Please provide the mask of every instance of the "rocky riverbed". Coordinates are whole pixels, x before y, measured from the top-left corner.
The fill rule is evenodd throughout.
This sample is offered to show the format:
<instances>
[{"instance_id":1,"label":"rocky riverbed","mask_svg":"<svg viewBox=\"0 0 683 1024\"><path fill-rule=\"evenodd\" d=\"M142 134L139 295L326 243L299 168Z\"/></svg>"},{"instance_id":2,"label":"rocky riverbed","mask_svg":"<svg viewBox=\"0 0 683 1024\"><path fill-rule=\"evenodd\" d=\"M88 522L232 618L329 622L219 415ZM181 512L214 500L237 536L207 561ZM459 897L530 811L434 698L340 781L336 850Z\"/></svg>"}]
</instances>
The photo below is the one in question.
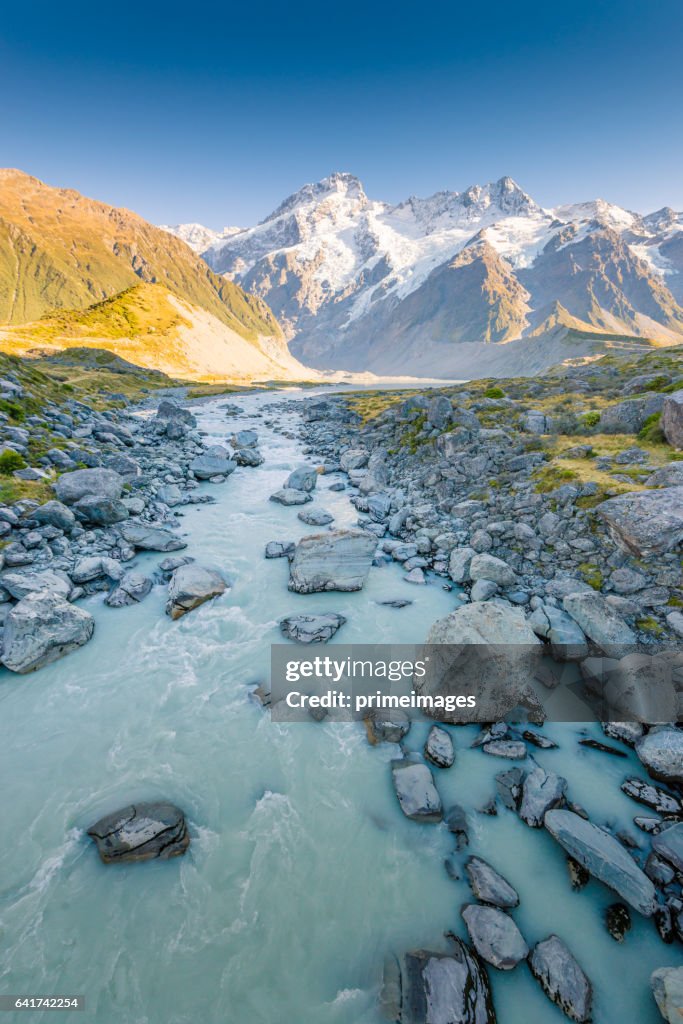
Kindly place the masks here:
<instances>
[{"instance_id":1,"label":"rocky riverbed","mask_svg":"<svg viewBox=\"0 0 683 1024\"><path fill-rule=\"evenodd\" d=\"M92 949L97 1020L135 1021L156 997L170 1021L191 1010L186 972L206 978L199 1005L206 1020L248 1005L251 1019L271 1022L275 989L300 1021L378 1021L382 960L388 958L382 1004L390 1020L421 1020L429 990L435 1022L462 993L476 991L464 1021L576 1020L660 1020L648 980L652 969L680 965L680 877L675 828L680 816L679 731L618 729L607 737L594 727L441 726L439 732L374 723L371 747L359 725L273 726L249 694L266 681L268 644L285 636L296 642L423 641L436 622L457 629L458 609L480 607L547 644L596 643L616 621L641 642L652 643L647 617L672 636L675 546L634 563L630 548L617 546L579 486L557 498L536 473L552 454L516 470L508 465L537 434L473 422L460 434L459 410L485 419L501 398L484 398L484 416L471 395L400 396L364 422L371 396L248 396L184 410L173 402L104 415L72 408L66 450L83 453L64 466L51 501L8 505L4 574L20 575L6 587L5 665L23 676L3 679L3 770L18 773L25 799L7 811L15 848L6 853L7 909L1 921L11 949L4 975L27 985L39 970L43 989L86 970L85 935ZM189 855L151 868L160 873L150 892L146 865L107 867L85 857L85 830L138 802L184 809L192 842ZM460 474L483 445L497 466L499 485L483 496L481 479ZM646 579L628 608L612 577L620 569ZM163 949L151 972L135 959L137 925L148 949ZM100 936L78 905L95 898L107 923ZM659 1005L671 1006L677 978L666 975L655 982ZM551 546L536 524L546 515L557 517ZM76 967L65 968L66 945L57 936L71 935ZM79 750L70 757L69 721L79 732ZM588 564L601 573L600 589L586 582ZM259 970L266 962L274 983L264 986ZM522 409L502 404L510 425ZM293 920L301 924L299 941L290 943ZM168 990L160 994L152 978L164 976ZM32 772L18 768L32 752Z\"/></svg>"}]
</instances>

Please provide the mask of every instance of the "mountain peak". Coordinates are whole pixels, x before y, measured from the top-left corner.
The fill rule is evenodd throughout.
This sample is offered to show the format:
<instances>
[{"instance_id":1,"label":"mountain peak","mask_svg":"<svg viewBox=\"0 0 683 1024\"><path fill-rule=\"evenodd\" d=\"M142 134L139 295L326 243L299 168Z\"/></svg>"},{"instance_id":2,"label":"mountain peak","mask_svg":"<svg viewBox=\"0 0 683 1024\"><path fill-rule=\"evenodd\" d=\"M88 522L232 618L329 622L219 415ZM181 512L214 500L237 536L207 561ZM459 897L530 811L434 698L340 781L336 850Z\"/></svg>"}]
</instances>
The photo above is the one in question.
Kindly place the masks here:
<instances>
[{"instance_id":1,"label":"mountain peak","mask_svg":"<svg viewBox=\"0 0 683 1024\"><path fill-rule=\"evenodd\" d=\"M469 207L475 207L483 211L491 207L496 207L507 213L533 212L540 209L531 197L509 176L504 176L494 182L490 182L483 186L479 185L472 185L462 193L461 199L464 206Z\"/></svg>"},{"instance_id":2,"label":"mountain peak","mask_svg":"<svg viewBox=\"0 0 683 1024\"><path fill-rule=\"evenodd\" d=\"M308 183L285 199L262 223L267 223L299 207L321 201L331 195L338 195L363 202L367 200L362 184L358 178L350 173L336 171L314 183Z\"/></svg>"}]
</instances>

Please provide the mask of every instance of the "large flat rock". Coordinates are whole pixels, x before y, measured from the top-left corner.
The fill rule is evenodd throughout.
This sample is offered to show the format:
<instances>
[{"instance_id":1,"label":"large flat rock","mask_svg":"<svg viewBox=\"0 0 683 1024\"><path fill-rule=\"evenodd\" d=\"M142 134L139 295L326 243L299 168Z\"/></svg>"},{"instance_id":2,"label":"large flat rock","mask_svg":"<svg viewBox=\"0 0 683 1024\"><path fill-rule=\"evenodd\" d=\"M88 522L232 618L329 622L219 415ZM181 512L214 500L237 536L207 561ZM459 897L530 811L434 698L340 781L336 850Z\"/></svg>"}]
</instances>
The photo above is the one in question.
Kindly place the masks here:
<instances>
[{"instance_id":1,"label":"large flat rock","mask_svg":"<svg viewBox=\"0 0 683 1024\"><path fill-rule=\"evenodd\" d=\"M362 589L369 571L377 542L373 535L362 531L335 530L325 534L314 534L303 538L298 542L290 568L289 589L298 593L310 593L328 591L356 591Z\"/></svg>"},{"instance_id":2,"label":"large flat rock","mask_svg":"<svg viewBox=\"0 0 683 1024\"><path fill-rule=\"evenodd\" d=\"M173 804L162 802L145 802L125 807L100 819L87 830L96 844L103 863L114 863L144 861L152 859L166 859L183 854L191 843L183 812Z\"/></svg>"},{"instance_id":3,"label":"large flat rock","mask_svg":"<svg viewBox=\"0 0 683 1024\"><path fill-rule=\"evenodd\" d=\"M88 642L93 635L95 624L93 617L85 610L75 607L58 594L40 591L27 593L12 609L6 618L2 660L6 667L12 671L22 674L33 671L58 659Z\"/></svg>"},{"instance_id":4,"label":"large flat rock","mask_svg":"<svg viewBox=\"0 0 683 1024\"><path fill-rule=\"evenodd\" d=\"M683 541L683 486L675 486L651 491L632 492L614 497L599 505L596 509L617 541L638 557L645 557L661 554L673 549Z\"/></svg>"}]
</instances>

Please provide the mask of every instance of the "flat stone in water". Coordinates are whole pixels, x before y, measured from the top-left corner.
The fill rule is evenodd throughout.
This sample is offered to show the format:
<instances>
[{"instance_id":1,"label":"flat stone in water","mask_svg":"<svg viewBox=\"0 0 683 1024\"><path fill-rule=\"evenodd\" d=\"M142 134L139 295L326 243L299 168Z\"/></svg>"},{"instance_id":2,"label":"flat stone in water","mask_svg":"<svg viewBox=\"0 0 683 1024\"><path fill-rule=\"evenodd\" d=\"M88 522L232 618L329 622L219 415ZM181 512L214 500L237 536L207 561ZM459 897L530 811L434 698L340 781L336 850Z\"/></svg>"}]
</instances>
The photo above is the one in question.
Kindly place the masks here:
<instances>
[{"instance_id":1,"label":"flat stone in water","mask_svg":"<svg viewBox=\"0 0 683 1024\"><path fill-rule=\"evenodd\" d=\"M280 629L287 638L300 643L324 643L331 639L342 625L347 621L345 617L337 613L321 613L319 614L304 614L285 618L280 621Z\"/></svg>"},{"instance_id":2,"label":"flat stone in water","mask_svg":"<svg viewBox=\"0 0 683 1024\"><path fill-rule=\"evenodd\" d=\"M183 812L173 804L161 802L132 804L102 818L88 829L88 833L96 843L100 857L104 863L131 862L168 858L184 854L190 844L190 840Z\"/></svg>"},{"instance_id":3,"label":"flat stone in water","mask_svg":"<svg viewBox=\"0 0 683 1024\"><path fill-rule=\"evenodd\" d=\"M538 943L534 948L529 958L531 971L550 1000L562 1009L567 1016L578 1024L589 1024L592 1018L592 986L582 969L565 944L558 936L552 935L547 939Z\"/></svg>"},{"instance_id":4,"label":"flat stone in water","mask_svg":"<svg viewBox=\"0 0 683 1024\"><path fill-rule=\"evenodd\" d=\"M519 905L519 896L515 889L494 868L481 858L472 855L467 861L465 868L471 888L474 894L481 902L490 904L505 909L513 908Z\"/></svg>"}]
</instances>

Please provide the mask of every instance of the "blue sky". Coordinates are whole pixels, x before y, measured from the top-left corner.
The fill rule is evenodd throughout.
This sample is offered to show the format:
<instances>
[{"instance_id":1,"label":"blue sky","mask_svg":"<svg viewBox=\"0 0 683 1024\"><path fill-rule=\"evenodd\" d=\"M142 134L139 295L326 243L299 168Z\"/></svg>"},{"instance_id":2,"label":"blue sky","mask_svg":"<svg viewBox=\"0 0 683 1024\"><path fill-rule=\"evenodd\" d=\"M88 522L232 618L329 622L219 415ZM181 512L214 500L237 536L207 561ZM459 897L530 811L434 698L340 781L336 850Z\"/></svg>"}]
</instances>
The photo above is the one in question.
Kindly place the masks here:
<instances>
[{"instance_id":1,"label":"blue sky","mask_svg":"<svg viewBox=\"0 0 683 1024\"><path fill-rule=\"evenodd\" d=\"M393 201L511 175L544 206L600 196L644 213L666 204L683 209L683 4L678 0L595 0L555 4L530 2L462 4L457 2L316 2L187 5L154 0L104 5L7 0L0 21L0 166L17 166L45 180L135 210L156 223L196 220L212 226L254 223L302 184L341 169L358 174L371 196Z\"/></svg>"}]
</instances>

